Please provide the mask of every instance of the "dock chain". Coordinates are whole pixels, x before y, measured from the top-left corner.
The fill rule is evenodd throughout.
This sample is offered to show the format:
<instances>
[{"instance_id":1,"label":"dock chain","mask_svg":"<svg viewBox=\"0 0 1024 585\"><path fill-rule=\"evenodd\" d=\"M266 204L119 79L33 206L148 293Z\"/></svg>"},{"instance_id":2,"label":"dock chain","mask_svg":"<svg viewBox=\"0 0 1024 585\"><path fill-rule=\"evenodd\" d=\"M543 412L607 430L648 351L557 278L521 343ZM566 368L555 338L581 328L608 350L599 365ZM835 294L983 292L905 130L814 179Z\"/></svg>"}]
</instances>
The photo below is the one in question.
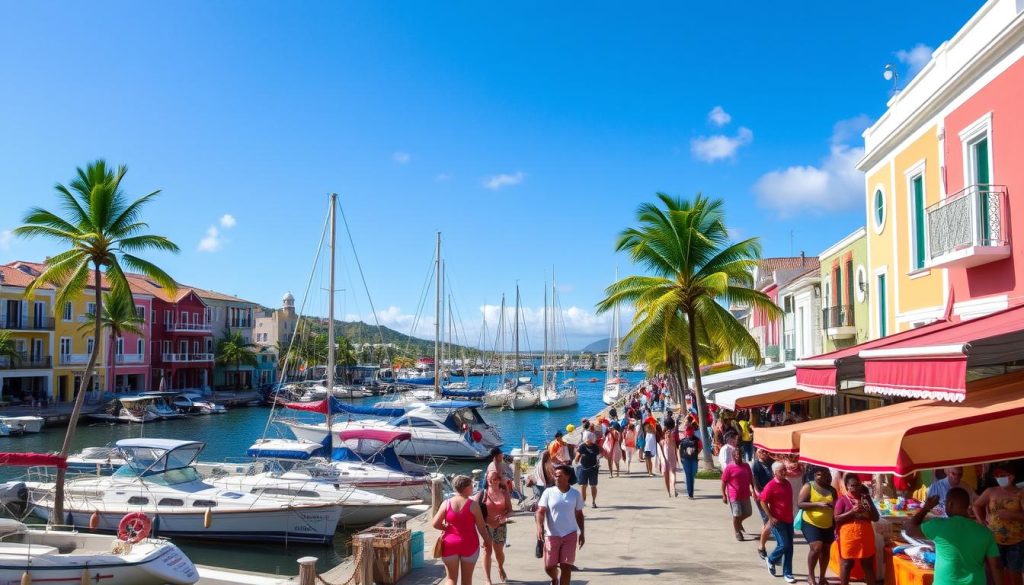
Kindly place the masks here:
<instances>
[{"instance_id":1,"label":"dock chain","mask_svg":"<svg viewBox=\"0 0 1024 585\"><path fill-rule=\"evenodd\" d=\"M348 579L341 583L332 583L326 580L317 572L316 576L317 581L323 585L348 585L353 582L360 571L361 559L363 551L363 547L359 547L356 553L354 564L354 569L352 574ZM361 584L364 585L372 585L370 584Z\"/></svg>"}]
</instances>

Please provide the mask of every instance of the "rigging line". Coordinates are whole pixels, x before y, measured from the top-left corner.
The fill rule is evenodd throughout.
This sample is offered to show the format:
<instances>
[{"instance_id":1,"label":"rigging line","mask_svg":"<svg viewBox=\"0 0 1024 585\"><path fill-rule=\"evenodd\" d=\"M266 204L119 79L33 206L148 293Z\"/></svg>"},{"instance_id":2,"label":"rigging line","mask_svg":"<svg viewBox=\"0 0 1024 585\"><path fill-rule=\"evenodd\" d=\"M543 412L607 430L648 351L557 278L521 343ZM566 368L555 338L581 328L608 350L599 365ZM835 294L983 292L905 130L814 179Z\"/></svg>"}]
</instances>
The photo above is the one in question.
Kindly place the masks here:
<instances>
[{"instance_id":1,"label":"rigging line","mask_svg":"<svg viewBox=\"0 0 1024 585\"><path fill-rule=\"evenodd\" d=\"M431 282L435 274L435 261L434 254L432 251L429 267L423 287L421 289L421 295L419 300L411 329L410 328L409 338L416 338L415 334L424 309L428 294L431 287ZM406 349L411 349L412 339L407 341Z\"/></svg>"},{"instance_id":2,"label":"rigging line","mask_svg":"<svg viewBox=\"0 0 1024 585\"><path fill-rule=\"evenodd\" d=\"M364 290L367 295L368 300L381 343L387 358L389 350L385 341L384 335L372 297L370 294L368 286L354 242L344 209L339 199L337 205L341 215L347 236L363 286ZM392 360L388 359L389 363Z\"/></svg>"},{"instance_id":3,"label":"rigging line","mask_svg":"<svg viewBox=\"0 0 1024 585\"><path fill-rule=\"evenodd\" d=\"M284 362L280 376L278 390L274 393L275 399L271 405L271 410L261 438L266 438L277 407L277 396L283 384L288 371L289 362L292 358L294 345L301 327L306 324L305 313L306 304L308 300L311 286L321 254L329 223L329 212L325 217L324 224L308 279L299 311L299 318L296 324L295 332L289 341Z\"/></svg>"}]
</instances>

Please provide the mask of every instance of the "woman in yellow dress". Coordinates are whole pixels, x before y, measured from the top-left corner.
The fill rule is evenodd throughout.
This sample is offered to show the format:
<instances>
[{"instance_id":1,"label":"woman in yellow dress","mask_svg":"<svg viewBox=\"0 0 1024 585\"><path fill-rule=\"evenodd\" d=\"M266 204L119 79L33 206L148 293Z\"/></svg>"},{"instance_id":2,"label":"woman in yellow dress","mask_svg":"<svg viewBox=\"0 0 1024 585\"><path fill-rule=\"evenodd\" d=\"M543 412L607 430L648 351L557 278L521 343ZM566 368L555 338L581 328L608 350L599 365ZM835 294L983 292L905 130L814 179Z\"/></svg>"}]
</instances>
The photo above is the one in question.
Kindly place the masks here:
<instances>
[{"instance_id":1,"label":"woman in yellow dress","mask_svg":"<svg viewBox=\"0 0 1024 585\"><path fill-rule=\"evenodd\" d=\"M831 545L835 539L835 530L833 512L838 496L831 484L831 472L823 467L814 467L813 472L813 480L802 487L799 493L799 506L802 516L802 531L809 546L807 561L808 565L808 581L810 585L827 585L825 574L829 565ZM815 566L818 566L818 576L815 580Z\"/></svg>"}]
</instances>

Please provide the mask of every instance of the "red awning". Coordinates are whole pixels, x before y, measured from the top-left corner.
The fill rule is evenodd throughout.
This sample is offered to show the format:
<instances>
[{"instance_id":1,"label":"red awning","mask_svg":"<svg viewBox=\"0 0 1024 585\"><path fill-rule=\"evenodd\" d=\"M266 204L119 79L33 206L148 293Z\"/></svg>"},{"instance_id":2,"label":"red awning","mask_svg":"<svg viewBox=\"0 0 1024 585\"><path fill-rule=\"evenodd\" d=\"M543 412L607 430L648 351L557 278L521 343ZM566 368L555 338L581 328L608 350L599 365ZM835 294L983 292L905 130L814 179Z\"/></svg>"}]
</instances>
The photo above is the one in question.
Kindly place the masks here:
<instances>
[{"instance_id":1,"label":"red awning","mask_svg":"<svg viewBox=\"0 0 1024 585\"><path fill-rule=\"evenodd\" d=\"M1024 304L974 319L954 321L911 338L899 340L877 348L864 348L858 356L864 361L865 375L865 392L877 394L923 399L934 399L961 402L966 395L968 367L1002 364L1024 358Z\"/></svg>"},{"instance_id":2,"label":"red awning","mask_svg":"<svg viewBox=\"0 0 1024 585\"><path fill-rule=\"evenodd\" d=\"M796 388L802 390L819 394L835 395L839 381L852 378L862 378L864 374L864 362L859 355L861 351L885 346L903 340L915 338L941 328L950 326L948 321L939 321L919 328L868 341L864 343L795 362L796 370Z\"/></svg>"},{"instance_id":3,"label":"red awning","mask_svg":"<svg viewBox=\"0 0 1024 585\"><path fill-rule=\"evenodd\" d=\"M0 465L21 466L25 467L40 466L49 466L67 469L67 463L66 458L56 455L33 453L10 453L0 452Z\"/></svg>"}]
</instances>

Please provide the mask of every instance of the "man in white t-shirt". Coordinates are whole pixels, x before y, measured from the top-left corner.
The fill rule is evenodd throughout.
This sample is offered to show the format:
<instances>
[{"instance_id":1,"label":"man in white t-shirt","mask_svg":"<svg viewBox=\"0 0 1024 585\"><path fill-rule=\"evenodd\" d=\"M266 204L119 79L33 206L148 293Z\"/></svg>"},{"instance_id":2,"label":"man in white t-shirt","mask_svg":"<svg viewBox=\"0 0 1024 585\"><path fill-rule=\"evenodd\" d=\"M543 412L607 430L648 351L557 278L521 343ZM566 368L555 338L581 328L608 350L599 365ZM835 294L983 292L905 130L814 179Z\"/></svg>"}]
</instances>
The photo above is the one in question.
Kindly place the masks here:
<instances>
[{"instance_id":1,"label":"man in white t-shirt","mask_svg":"<svg viewBox=\"0 0 1024 585\"><path fill-rule=\"evenodd\" d=\"M719 461L720 467L723 471L732 461L732 452L737 448L738 440L738 434L733 431L728 431L724 437L724 443L721 447L719 453Z\"/></svg>"},{"instance_id":2,"label":"man in white t-shirt","mask_svg":"<svg viewBox=\"0 0 1024 585\"><path fill-rule=\"evenodd\" d=\"M569 585L574 566L576 549L581 548L585 542L584 530L583 501L580 493L569 485L574 471L567 465L558 465L554 471L555 486L546 489L539 500L536 516L537 530L537 539L544 541L543 552L545 571L555 584Z\"/></svg>"}]
</instances>

